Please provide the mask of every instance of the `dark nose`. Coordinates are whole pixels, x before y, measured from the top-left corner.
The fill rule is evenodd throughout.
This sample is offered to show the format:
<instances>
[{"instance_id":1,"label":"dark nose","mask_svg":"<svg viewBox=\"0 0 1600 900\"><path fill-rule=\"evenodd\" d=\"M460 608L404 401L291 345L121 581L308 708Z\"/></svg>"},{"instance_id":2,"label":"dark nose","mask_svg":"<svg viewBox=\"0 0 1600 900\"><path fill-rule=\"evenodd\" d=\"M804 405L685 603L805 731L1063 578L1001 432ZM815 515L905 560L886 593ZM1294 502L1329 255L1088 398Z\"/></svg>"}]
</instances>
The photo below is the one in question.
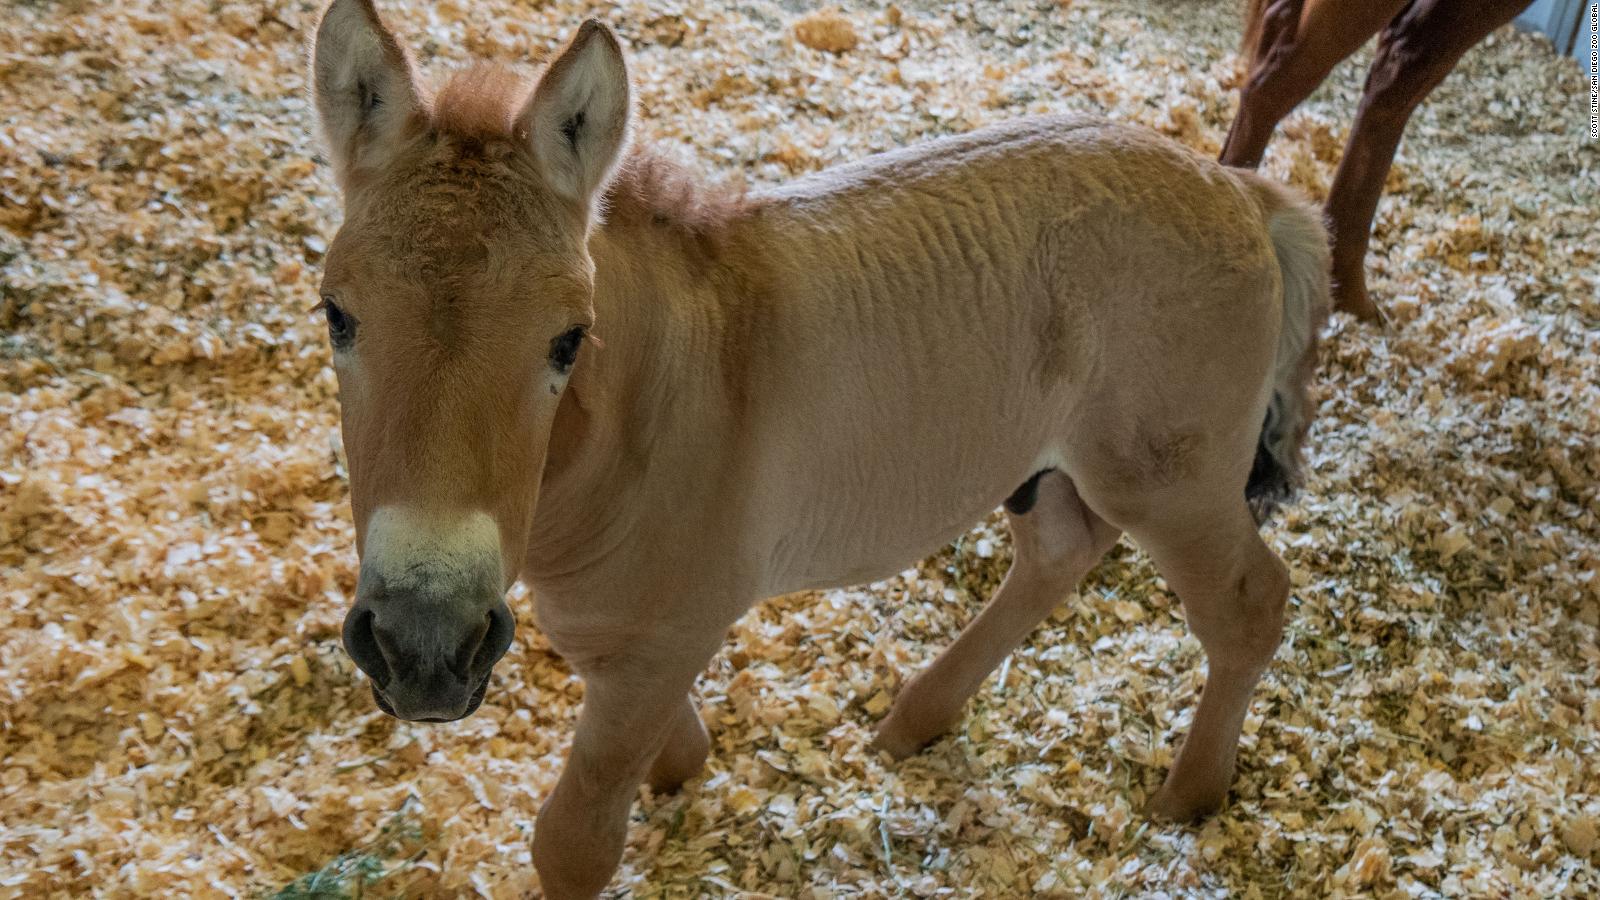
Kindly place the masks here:
<instances>
[{"instance_id":1,"label":"dark nose","mask_svg":"<svg viewBox=\"0 0 1600 900\"><path fill-rule=\"evenodd\" d=\"M486 608L481 602L417 600L388 596L378 600L361 599L344 619L343 641L348 653L372 682L374 697L381 709L398 718L414 721L453 721L474 712L482 702L493 665L509 648L515 628L507 604L498 599Z\"/></svg>"}]
</instances>

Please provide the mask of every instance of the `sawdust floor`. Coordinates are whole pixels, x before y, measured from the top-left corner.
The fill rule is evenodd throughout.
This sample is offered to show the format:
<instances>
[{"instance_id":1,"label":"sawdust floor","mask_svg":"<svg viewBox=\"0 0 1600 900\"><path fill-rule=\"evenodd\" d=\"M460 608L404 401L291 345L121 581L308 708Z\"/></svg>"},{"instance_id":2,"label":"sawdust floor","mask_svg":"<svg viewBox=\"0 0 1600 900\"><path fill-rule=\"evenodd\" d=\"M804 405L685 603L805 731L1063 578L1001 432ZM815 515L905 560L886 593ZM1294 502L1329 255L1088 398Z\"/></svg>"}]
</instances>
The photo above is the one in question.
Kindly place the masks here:
<instances>
[{"instance_id":1,"label":"sawdust floor","mask_svg":"<svg viewBox=\"0 0 1600 900\"><path fill-rule=\"evenodd\" d=\"M1121 547L983 690L958 733L901 765L868 751L868 729L904 676L946 644L997 583L1009 551L996 521L897 579L857 589L774 600L747 617L699 686L715 746L708 771L680 794L638 804L616 892L637 895L920 896L1127 895L1595 896L1600 705L1600 305L1598 147L1585 139L1587 94L1578 69L1534 38L1503 31L1474 53L1412 122L1378 219L1370 285L1394 320L1386 332L1338 318L1330 326L1308 493L1269 533L1294 568L1290 633L1251 710L1231 805L1199 828L1152 827L1139 815L1184 731L1201 684L1200 650L1138 550ZM312 306L320 256L337 222L335 191L311 137L302 48L317 9L309 2L10 0L0 41L0 785L0 896L518 895L536 891L527 838L560 764L581 690L527 619L479 714L449 728L401 724L378 713L337 639L356 573L328 353ZM835 22L796 31L803 4L754 0L717 6L439 1L386 8L433 74L476 54L520 62L540 59L583 14L600 11L631 41L646 135L698 167L764 184L883 148L1028 112L1079 110L1146 123L1214 154L1235 104L1233 2L867 4ZM1285 123L1264 168L1320 197L1330 179L1364 70L1357 59Z\"/></svg>"}]
</instances>

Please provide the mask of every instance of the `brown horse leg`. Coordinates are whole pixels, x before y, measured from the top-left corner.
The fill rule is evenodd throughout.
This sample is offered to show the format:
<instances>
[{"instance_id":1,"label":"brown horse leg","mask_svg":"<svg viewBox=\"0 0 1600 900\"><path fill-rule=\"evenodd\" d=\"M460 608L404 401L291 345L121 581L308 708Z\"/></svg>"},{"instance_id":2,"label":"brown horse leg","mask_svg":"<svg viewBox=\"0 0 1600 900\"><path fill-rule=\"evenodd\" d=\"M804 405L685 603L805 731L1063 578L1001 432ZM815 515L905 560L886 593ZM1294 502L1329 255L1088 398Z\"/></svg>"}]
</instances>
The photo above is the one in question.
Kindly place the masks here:
<instances>
[{"instance_id":1,"label":"brown horse leg","mask_svg":"<svg viewBox=\"0 0 1600 900\"><path fill-rule=\"evenodd\" d=\"M1120 532L1100 519L1081 502L1071 481L1060 471L1050 471L1039 478L1033 507L1022 513L1008 513L1016 557L1003 583L983 610L929 667L905 685L877 731L876 745L900 759L911 754L947 730L959 718L965 703L995 667L1025 639L1117 540Z\"/></svg>"},{"instance_id":2,"label":"brown horse leg","mask_svg":"<svg viewBox=\"0 0 1600 900\"><path fill-rule=\"evenodd\" d=\"M702 770L709 752L709 736L691 698L685 695L665 744L653 763L646 780L653 790L660 792L673 791Z\"/></svg>"},{"instance_id":3,"label":"brown horse leg","mask_svg":"<svg viewBox=\"0 0 1600 900\"><path fill-rule=\"evenodd\" d=\"M1261 9L1262 22L1247 24L1247 32L1258 26L1260 32L1247 79L1241 90L1239 109L1219 158L1223 164L1253 168L1259 164L1277 124L1317 88L1336 64L1351 54L1398 13L1408 0L1314 0L1302 9L1305 0L1273 0Z\"/></svg>"},{"instance_id":4,"label":"brown horse leg","mask_svg":"<svg viewBox=\"0 0 1600 900\"><path fill-rule=\"evenodd\" d=\"M1128 530L1146 550L1180 599L1189 626L1205 650L1208 676L1190 729L1160 791L1148 803L1152 816L1171 821L1188 821L1220 808L1232 781L1241 729L1254 688L1279 646L1289 583L1286 567L1263 542L1242 499L1229 496L1224 502L1203 504L1189 514L1175 508L1170 516L1153 516ZM1210 506L1215 514L1194 514Z\"/></svg>"},{"instance_id":5,"label":"brown horse leg","mask_svg":"<svg viewBox=\"0 0 1600 900\"><path fill-rule=\"evenodd\" d=\"M1384 28L1348 142L1330 190L1325 212L1331 229L1335 307L1365 319L1377 319L1378 311L1368 295L1364 279L1364 263L1373 220L1384 183L1407 121L1415 107L1449 74L1464 53L1527 6L1530 0L1416 0Z\"/></svg>"},{"instance_id":6,"label":"brown horse leg","mask_svg":"<svg viewBox=\"0 0 1600 900\"><path fill-rule=\"evenodd\" d=\"M674 641L664 634L648 642L638 641L572 664L585 680L585 695L570 755L556 786L536 817L532 854L545 896L554 900L588 900L597 896L612 878L623 854L630 807L641 783L650 772L675 778L684 773L674 750L665 766L658 763L670 740L690 730L687 717L694 712L687 695L694 679L714 652L716 641Z\"/></svg>"}]
</instances>

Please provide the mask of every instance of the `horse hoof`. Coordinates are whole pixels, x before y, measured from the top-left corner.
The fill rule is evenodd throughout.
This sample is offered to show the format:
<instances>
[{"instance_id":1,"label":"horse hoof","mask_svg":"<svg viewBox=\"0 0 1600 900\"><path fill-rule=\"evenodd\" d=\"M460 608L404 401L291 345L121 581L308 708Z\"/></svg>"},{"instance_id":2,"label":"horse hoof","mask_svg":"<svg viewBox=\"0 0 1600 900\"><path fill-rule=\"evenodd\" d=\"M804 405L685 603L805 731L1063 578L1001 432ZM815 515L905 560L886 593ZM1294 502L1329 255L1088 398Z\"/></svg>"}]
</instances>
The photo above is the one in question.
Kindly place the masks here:
<instances>
[{"instance_id":1,"label":"horse hoof","mask_svg":"<svg viewBox=\"0 0 1600 900\"><path fill-rule=\"evenodd\" d=\"M1225 795L1202 794L1198 795L1187 795L1173 789L1165 784L1146 804L1146 816L1157 822L1182 825L1194 823L1211 815L1221 808Z\"/></svg>"},{"instance_id":2,"label":"horse hoof","mask_svg":"<svg viewBox=\"0 0 1600 900\"><path fill-rule=\"evenodd\" d=\"M911 734L897 722L891 710L890 716L881 721L876 729L872 745L874 749L886 752L897 761L905 759L919 752L934 739Z\"/></svg>"},{"instance_id":3,"label":"horse hoof","mask_svg":"<svg viewBox=\"0 0 1600 900\"><path fill-rule=\"evenodd\" d=\"M1387 321L1381 310L1374 303L1364 285L1358 282L1347 287L1336 280L1333 287L1334 309L1352 315L1362 322L1387 326Z\"/></svg>"}]
</instances>

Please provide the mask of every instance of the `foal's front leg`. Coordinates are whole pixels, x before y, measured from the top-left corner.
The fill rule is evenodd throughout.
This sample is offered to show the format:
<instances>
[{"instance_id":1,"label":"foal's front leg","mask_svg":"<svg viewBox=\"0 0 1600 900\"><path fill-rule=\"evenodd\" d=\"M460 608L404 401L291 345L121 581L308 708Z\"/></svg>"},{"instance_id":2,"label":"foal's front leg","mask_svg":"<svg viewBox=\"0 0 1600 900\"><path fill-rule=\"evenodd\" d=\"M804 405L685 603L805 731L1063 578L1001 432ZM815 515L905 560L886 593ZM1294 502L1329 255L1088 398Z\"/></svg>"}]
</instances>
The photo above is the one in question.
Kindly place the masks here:
<instances>
[{"instance_id":1,"label":"foal's front leg","mask_svg":"<svg viewBox=\"0 0 1600 900\"><path fill-rule=\"evenodd\" d=\"M555 788L537 817L532 853L545 895L553 900L596 897L614 876L624 849L629 810L639 786L648 774L654 787L674 787L695 772L704 761L707 737L687 693L714 651L696 641L667 646L627 646L596 660L573 662L585 682L585 697L569 759Z\"/></svg>"},{"instance_id":2,"label":"foal's front leg","mask_svg":"<svg viewBox=\"0 0 1600 900\"><path fill-rule=\"evenodd\" d=\"M667 739L651 766L646 780L653 790L659 792L675 791L686 781L702 770L709 752L709 735L691 697L686 695L674 715Z\"/></svg>"}]
</instances>

